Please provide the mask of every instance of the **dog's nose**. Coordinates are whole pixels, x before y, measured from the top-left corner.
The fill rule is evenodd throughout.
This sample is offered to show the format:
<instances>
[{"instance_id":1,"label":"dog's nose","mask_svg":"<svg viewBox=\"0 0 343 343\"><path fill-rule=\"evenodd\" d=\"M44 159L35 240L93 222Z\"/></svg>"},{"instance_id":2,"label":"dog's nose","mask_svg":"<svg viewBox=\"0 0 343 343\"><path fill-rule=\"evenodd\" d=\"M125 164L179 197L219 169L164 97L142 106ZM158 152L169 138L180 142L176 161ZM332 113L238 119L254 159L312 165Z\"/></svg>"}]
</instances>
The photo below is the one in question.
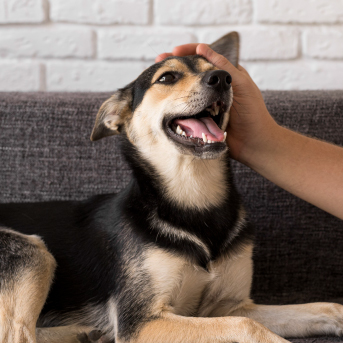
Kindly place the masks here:
<instances>
[{"instance_id":1,"label":"dog's nose","mask_svg":"<svg viewBox=\"0 0 343 343\"><path fill-rule=\"evenodd\" d=\"M213 71L208 71L203 78L203 80L207 86L208 86L219 91L225 91L230 89L231 84L232 80L231 75L227 72L223 70L217 70Z\"/></svg>"}]
</instances>

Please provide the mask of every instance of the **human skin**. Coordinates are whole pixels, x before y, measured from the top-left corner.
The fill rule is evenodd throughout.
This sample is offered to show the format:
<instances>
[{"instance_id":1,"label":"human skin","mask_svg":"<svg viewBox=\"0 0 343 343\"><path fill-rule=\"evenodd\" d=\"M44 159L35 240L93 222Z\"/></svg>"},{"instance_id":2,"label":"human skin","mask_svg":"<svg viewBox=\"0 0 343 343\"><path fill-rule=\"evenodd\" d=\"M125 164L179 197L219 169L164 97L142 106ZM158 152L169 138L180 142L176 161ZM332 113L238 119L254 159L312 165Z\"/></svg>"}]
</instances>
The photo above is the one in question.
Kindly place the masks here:
<instances>
[{"instance_id":1,"label":"human skin","mask_svg":"<svg viewBox=\"0 0 343 343\"><path fill-rule=\"evenodd\" d=\"M227 140L231 157L246 165L285 190L343 220L343 148L329 143L302 135L278 125L269 113L265 105L261 92L245 69L239 65L237 70L225 57L216 53L205 44L186 44L174 48L172 52L159 55L155 60L158 62L169 56L183 56L195 54L201 55L220 69L225 70L231 74L234 100L230 113L230 120L227 130Z\"/></svg>"}]
</instances>

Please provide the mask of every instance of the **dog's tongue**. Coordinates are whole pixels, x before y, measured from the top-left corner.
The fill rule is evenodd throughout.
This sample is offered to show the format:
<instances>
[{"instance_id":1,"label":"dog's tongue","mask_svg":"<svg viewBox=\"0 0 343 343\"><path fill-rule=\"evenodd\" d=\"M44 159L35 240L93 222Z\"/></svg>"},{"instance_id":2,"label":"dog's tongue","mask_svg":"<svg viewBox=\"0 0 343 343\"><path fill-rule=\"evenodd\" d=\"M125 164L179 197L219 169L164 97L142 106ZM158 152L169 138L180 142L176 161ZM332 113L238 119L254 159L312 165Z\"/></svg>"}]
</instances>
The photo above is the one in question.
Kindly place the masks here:
<instances>
[{"instance_id":1,"label":"dog's tongue","mask_svg":"<svg viewBox=\"0 0 343 343\"><path fill-rule=\"evenodd\" d=\"M194 137L202 138L202 133L206 134L207 140L209 140L218 142L222 142L224 138L224 133L217 125L212 118L208 117L203 117L205 118L195 119L191 118L187 119L179 119L175 120L175 124L180 126L183 131L185 131L188 137L192 135Z\"/></svg>"}]
</instances>

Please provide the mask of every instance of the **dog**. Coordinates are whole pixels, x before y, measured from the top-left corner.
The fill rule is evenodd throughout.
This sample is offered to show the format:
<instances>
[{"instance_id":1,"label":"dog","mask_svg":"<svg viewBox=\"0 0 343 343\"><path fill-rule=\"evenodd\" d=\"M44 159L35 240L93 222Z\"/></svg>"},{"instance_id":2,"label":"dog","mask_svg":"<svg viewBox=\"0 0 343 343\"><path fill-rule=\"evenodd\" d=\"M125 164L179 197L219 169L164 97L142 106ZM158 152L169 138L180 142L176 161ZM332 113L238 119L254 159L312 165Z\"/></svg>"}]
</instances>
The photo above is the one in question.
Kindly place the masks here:
<instances>
[{"instance_id":1,"label":"dog","mask_svg":"<svg viewBox=\"0 0 343 343\"><path fill-rule=\"evenodd\" d=\"M254 233L234 185L225 133L233 98L230 73L217 68L201 56L171 57L149 67L133 82L118 91L100 107L91 136L92 141L120 133L122 151L133 171L132 182L119 194L99 195L84 201L70 201L27 204L0 204L0 342L5 343L57 343L98 342L135 343L202 342L277 343L288 342L282 337L292 337L325 334L343 334L343 306L329 303L275 306L257 305L250 298L253 269L252 258ZM212 48L238 66L239 37L235 31L212 43Z\"/></svg>"}]
</instances>

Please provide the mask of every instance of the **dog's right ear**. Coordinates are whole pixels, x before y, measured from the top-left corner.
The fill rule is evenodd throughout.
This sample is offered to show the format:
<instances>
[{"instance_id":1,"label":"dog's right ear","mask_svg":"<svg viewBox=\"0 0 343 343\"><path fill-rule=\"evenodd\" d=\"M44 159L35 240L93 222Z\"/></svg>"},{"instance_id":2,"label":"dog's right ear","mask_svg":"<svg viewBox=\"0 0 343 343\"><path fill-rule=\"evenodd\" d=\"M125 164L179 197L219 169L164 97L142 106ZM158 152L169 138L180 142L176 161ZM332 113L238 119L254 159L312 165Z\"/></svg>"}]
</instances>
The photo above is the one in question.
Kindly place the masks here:
<instances>
[{"instance_id":1,"label":"dog's right ear","mask_svg":"<svg viewBox=\"0 0 343 343\"><path fill-rule=\"evenodd\" d=\"M225 35L210 45L209 46L216 52L222 55L228 59L235 67L238 67L239 57L239 35L237 32L233 31Z\"/></svg>"},{"instance_id":2,"label":"dog's right ear","mask_svg":"<svg viewBox=\"0 0 343 343\"><path fill-rule=\"evenodd\" d=\"M94 127L90 138L93 142L102 138L120 133L124 124L126 120L132 113L131 109L132 101L132 88L131 84L126 87L118 90L106 101L102 105L97 115Z\"/></svg>"}]
</instances>

